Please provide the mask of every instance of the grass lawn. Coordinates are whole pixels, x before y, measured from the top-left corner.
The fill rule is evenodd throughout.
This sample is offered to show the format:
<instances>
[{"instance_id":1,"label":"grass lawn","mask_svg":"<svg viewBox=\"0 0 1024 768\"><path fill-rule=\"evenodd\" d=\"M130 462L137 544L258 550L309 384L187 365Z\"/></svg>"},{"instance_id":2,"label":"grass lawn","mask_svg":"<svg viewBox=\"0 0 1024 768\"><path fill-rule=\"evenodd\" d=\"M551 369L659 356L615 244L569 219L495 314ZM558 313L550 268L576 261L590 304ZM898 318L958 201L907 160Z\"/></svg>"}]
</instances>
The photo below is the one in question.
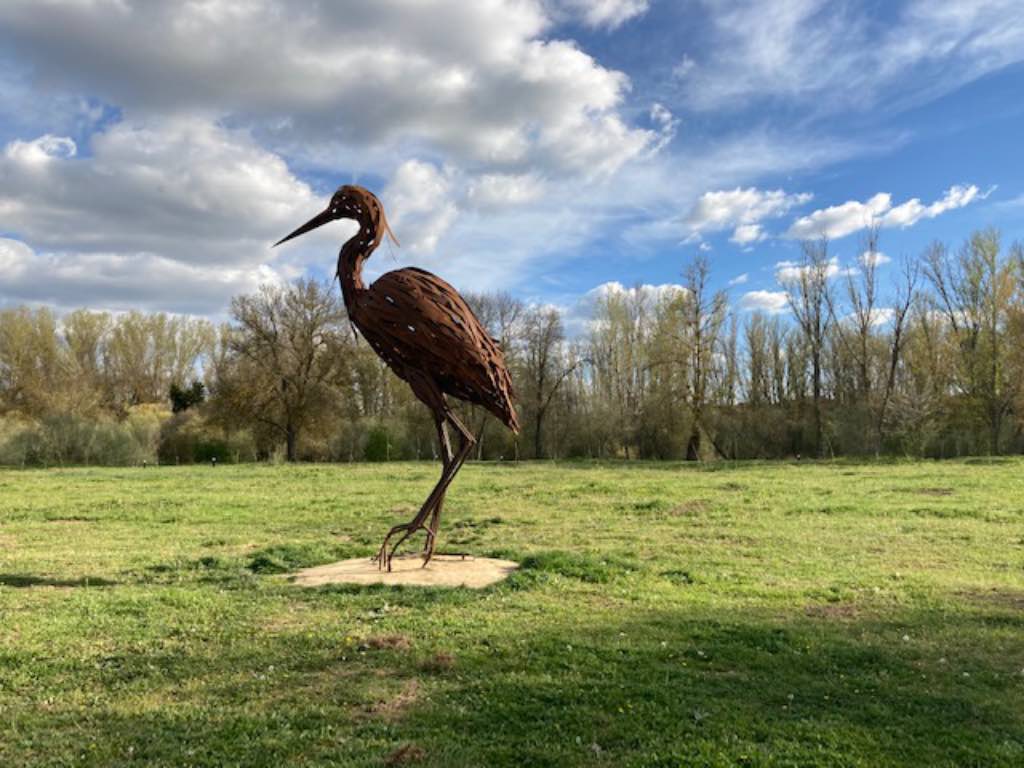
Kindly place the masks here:
<instances>
[{"instance_id":1,"label":"grass lawn","mask_svg":"<svg viewBox=\"0 0 1024 768\"><path fill-rule=\"evenodd\" d=\"M1024 460L894 464L539 464L466 466L450 492L439 549L511 557L525 564L509 581L485 590L331 586L307 590L288 585L281 572L371 552L390 524L408 519L439 473L434 464L268 466L0 471L0 766L317 766L1020 766L1024 765Z\"/></svg>"}]
</instances>

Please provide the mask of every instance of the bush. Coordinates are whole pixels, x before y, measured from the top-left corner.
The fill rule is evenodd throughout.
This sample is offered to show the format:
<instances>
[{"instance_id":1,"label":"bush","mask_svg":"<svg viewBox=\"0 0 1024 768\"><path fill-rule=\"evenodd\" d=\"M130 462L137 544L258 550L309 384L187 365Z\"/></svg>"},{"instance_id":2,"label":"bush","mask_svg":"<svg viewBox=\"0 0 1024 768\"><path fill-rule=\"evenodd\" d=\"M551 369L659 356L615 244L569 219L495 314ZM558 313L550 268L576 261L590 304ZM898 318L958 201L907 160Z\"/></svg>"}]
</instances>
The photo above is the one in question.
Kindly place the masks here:
<instances>
[{"instance_id":1,"label":"bush","mask_svg":"<svg viewBox=\"0 0 1024 768\"><path fill-rule=\"evenodd\" d=\"M158 430L158 422L153 414L133 414L123 423L107 420L96 421L69 414L60 414L33 420L7 419L0 433L0 463L24 466L43 466L81 464L120 466L152 461L155 457L155 435Z\"/></svg>"},{"instance_id":2,"label":"bush","mask_svg":"<svg viewBox=\"0 0 1024 768\"><path fill-rule=\"evenodd\" d=\"M159 459L161 463L174 464L207 463L215 459L219 463L228 463L243 460L254 460L256 451L250 433L246 431L235 432L229 436L224 435L219 429L212 426L196 411L191 410L174 415L163 424L159 436Z\"/></svg>"}]
</instances>

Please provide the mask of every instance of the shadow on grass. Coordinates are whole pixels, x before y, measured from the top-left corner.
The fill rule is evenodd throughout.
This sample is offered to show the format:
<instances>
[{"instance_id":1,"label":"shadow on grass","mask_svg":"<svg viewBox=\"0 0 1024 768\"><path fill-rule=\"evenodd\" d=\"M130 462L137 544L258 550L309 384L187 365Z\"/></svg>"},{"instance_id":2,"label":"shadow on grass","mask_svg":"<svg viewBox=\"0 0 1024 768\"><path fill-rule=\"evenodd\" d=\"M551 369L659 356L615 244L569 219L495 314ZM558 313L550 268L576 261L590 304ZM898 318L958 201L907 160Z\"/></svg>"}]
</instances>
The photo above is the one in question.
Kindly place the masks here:
<instances>
[{"instance_id":1,"label":"shadow on grass","mask_svg":"<svg viewBox=\"0 0 1024 768\"><path fill-rule=\"evenodd\" d=\"M16 588L45 587L77 588L82 587L107 587L116 586L118 582L99 577L93 577L87 576L74 579L65 579L19 574L0 574L0 586L6 586Z\"/></svg>"},{"instance_id":2,"label":"shadow on grass","mask_svg":"<svg viewBox=\"0 0 1024 768\"><path fill-rule=\"evenodd\" d=\"M563 766L571 765L676 766L795 765L818 766L1024 765L1024 709L1019 707L1021 649L1006 657L1007 639L1024 629L1024 616L982 611L942 628L928 612L849 622L725 615L701 617L659 610L629 621L588 622L469 649L458 655L459 678L408 719L407 739L424 746L437 764ZM437 733L472 734L471 743L447 746ZM905 632L937 635L922 648L902 639ZM1001 641L991 630L1005 628Z\"/></svg>"},{"instance_id":3,"label":"shadow on grass","mask_svg":"<svg viewBox=\"0 0 1024 768\"><path fill-rule=\"evenodd\" d=\"M69 685L89 691L90 709L20 706L10 719L40 752L38 764L57 764L78 754L63 753L73 734L89 733L91 765L113 764L129 756L148 765L219 765L280 766L298 764L381 765L386 755L408 743L424 750L418 765L439 766L819 766L1018 766L1024 763L1024 714L1019 705L1020 681L1013 676L1024 661L1006 640L1024 630L1024 619L1002 610L979 610L961 615L906 611L884 617L836 620L733 610L625 608L612 619L600 614L537 616L534 625L524 622L524 614L489 612L485 629L479 613L447 611L448 623L422 611L401 611L361 630L408 638L408 643L366 651L362 642L297 624L275 629L244 643L236 637L205 638L190 647L143 651L129 644L100 660L54 661L31 681L58 702ZM26 764L31 752L9 752L10 764ZM904 633L929 641L916 645L901 638ZM7 659L14 671L29 659ZM429 665L444 653L451 663Z\"/></svg>"}]
</instances>

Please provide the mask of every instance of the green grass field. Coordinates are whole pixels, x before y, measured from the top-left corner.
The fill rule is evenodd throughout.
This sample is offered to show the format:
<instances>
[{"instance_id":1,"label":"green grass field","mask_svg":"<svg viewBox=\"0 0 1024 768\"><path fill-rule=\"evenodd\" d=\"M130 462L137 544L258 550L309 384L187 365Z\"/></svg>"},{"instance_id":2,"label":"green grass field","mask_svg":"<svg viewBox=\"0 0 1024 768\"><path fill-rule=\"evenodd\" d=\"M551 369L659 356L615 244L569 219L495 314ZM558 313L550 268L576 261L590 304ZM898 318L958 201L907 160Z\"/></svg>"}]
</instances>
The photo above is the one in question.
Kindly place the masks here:
<instances>
[{"instance_id":1,"label":"green grass field","mask_svg":"<svg viewBox=\"0 0 1024 768\"><path fill-rule=\"evenodd\" d=\"M408 518L439 472L433 464L0 471L0 765L351 766L1009 766L1024 766L1024 460L933 463L712 465L703 468L673 464L468 465L452 487L440 548L511 557L525 565L511 580L483 591L376 587L294 588L280 574L299 567L370 553L390 524Z\"/></svg>"}]
</instances>

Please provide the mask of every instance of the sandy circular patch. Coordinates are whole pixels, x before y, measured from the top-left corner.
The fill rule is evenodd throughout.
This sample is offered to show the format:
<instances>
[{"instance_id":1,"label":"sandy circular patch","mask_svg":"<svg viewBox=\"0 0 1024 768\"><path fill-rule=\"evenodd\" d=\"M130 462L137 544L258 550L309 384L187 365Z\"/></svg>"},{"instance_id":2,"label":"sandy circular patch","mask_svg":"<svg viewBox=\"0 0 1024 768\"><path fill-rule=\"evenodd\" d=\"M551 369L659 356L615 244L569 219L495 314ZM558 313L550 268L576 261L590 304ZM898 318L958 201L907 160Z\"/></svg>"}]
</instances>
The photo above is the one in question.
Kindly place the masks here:
<instances>
[{"instance_id":1,"label":"sandy circular patch","mask_svg":"<svg viewBox=\"0 0 1024 768\"><path fill-rule=\"evenodd\" d=\"M455 555L435 555L426 568L422 567L422 558L416 554L393 559L391 572L385 572L378 569L377 563L366 557L346 560L305 569L291 575L292 582L297 585L308 587L337 583L413 585L420 586L462 586L474 588L481 588L502 580L519 567L515 561Z\"/></svg>"}]
</instances>

